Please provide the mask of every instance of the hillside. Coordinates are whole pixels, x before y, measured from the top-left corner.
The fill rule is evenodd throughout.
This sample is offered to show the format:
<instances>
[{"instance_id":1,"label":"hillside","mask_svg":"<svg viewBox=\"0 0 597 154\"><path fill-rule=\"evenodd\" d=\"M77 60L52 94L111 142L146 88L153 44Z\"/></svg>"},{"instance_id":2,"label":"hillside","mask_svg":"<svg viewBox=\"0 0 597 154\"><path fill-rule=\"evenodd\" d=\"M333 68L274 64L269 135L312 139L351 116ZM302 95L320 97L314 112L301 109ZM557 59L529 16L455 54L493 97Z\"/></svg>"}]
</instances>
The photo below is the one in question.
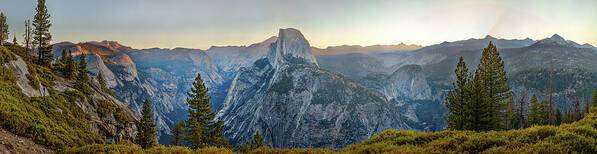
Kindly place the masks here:
<instances>
[{"instance_id":1,"label":"hillside","mask_svg":"<svg viewBox=\"0 0 597 154\"><path fill-rule=\"evenodd\" d=\"M355 153L394 153L398 152L403 153L597 153L597 110L593 109L586 117L576 122L569 124L563 124L559 126L536 126L529 128L518 130L481 132L461 131L418 132L418 131L395 130L391 129L374 136L370 139L357 144L352 145L342 150L342 152Z\"/></svg>"},{"instance_id":2,"label":"hillside","mask_svg":"<svg viewBox=\"0 0 597 154\"><path fill-rule=\"evenodd\" d=\"M41 145L35 143L35 142L28 138L19 136L0 128L0 153L51 153L52 151Z\"/></svg>"},{"instance_id":3,"label":"hillside","mask_svg":"<svg viewBox=\"0 0 597 154\"><path fill-rule=\"evenodd\" d=\"M33 58L26 53L25 49L19 46L0 47L0 61L3 65L0 69L0 126L11 133L29 138L35 142L53 149L81 146L94 143L111 143L126 140L133 140L136 129L134 125L137 116L111 95L101 90L98 82L94 79L90 84L91 90L85 94L75 87L77 81L63 78L48 68L42 67L31 62Z\"/></svg>"}]
</instances>

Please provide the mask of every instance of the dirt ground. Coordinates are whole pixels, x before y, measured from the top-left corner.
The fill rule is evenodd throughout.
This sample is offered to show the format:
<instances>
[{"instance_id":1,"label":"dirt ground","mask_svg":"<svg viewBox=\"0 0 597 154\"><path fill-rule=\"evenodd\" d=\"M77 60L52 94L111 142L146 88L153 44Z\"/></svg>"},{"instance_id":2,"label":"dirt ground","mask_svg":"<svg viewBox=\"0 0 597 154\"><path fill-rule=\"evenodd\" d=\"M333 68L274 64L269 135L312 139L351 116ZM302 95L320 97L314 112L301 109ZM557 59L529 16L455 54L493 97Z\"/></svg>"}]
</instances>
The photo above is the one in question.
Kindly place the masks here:
<instances>
[{"instance_id":1,"label":"dirt ground","mask_svg":"<svg viewBox=\"0 0 597 154\"><path fill-rule=\"evenodd\" d=\"M53 153L53 151L48 149L45 147L41 145L34 143L31 139L24 137L18 136L9 132L4 129L0 128L0 154L26 154L49 153Z\"/></svg>"}]
</instances>

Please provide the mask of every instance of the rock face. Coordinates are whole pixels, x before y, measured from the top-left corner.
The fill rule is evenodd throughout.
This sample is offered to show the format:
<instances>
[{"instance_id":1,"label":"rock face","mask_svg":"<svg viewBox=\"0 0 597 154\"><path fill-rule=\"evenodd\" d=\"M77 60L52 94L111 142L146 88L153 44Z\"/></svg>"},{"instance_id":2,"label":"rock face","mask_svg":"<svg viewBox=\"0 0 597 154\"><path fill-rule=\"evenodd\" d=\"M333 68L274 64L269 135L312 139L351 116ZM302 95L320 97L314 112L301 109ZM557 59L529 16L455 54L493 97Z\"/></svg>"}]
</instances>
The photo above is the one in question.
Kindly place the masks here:
<instances>
[{"instance_id":1,"label":"rock face","mask_svg":"<svg viewBox=\"0 0 597 154\"><path fill-rule=\"evenodd\" d=\"M407 65L400 68L390 75L380 74L371 74L360 81L363 85L374 90L378 91L384 95L388 100L431 100L432 98L431 89L428 83L422 67L420 65L416 65Z\"/></svg>"},{"instance_id":2,"label":"rock face","mask_svg":"<svg viewBox=\"0 0 597 154\"><path fill-rule=\"evenodd\" d=\"M8 63L4 64L4 67L6 67L12 70L13 74L17 77L17 86L19 86L20 87L22 92L29 97L31 97L48 96L49 94L48 89L39 83L38 84L39 88L35 88L31 86L31 82L29 79L30 75L27 64L23 60L22 58L17 56L17 60L13 61L9 61Z\"/></svg>"},{"instance_id":3,"label":"rock face","mask_svg":"<svg viewBox=\"0 0 597 154\"><path fill-rule=\"evenodd\" d=\"M133 112L122 102L102 91L99 84L95 78L94 78L91 85L92 91L84 98L74 100L71 102L84 111L86 115L89 115L90 119L89 123L93 131L105 137L107 143L114 143L121 140L133 140L136 135L136 131L135 121L138 120L138 116ZM30 73L27 65L20 56L16 56L17 60L9 62L3 65L10 69L14 73L17 80L17 84L25 95L32 97L49 96L49 89L55 90L59 92L72 91L77 81L66 80L60 77L55 77L54 86L52 87L45 87L40 85L40 89L36 89L31 86L27 77ZM105 108L109 108L115 111L106 111Z\"/></svg>"},{"instance_id":4,"label":"rock face","mask_svg":"<svg viewBox=\"0 0 597 154\"><path fill-rule=\"evenodd\" d=\"M232 82L222 109L217 115L217 119L225 121L225 133L234 144L243 143L249 140L254 133L258 131L263 134L266 144L276 147L342 147L351 143L357 142L387 128L408 128L395 108L382 96L340 76L328 72L319 68L310 51L309 45L300 32L293 29L282 29L277 40L273 45L269 57L256 61L252 67L241 69Z\"/></svg>"},{"instance_id":5,"label":"rock face","mask_svg":"<svg viewBox=\"0 0 597 154\"><path fill-rule=\"evenodd\" d=\"M317 65L317 61L311 52L311 48L309 44L302 34L298 30L289 28L290 29L281 29L279 33L278 39L273 46L271 51L267 58L271 63L274 68L279 68L278 66L282 63L288 62L296 64L312 64Z\"/></svg>"}]
</instances>

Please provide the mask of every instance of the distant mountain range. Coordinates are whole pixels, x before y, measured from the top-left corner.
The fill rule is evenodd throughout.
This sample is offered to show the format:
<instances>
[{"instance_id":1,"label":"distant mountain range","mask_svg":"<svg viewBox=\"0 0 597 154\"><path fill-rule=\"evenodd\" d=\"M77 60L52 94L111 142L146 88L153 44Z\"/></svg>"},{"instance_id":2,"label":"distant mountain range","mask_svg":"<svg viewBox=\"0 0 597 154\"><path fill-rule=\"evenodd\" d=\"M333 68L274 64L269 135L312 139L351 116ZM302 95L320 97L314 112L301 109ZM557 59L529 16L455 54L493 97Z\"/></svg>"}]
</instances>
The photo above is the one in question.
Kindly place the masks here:
<instances>
[{"instance_id":1,"label":"distant mountain range","mask_svg":"<svg viewBox=\"0 0 597 154\"><path fill-rule=\"evenodd\" d=\"M367 46L353 45L331 46L324 49L316 48L317 47L312 47L313 54L318 55L335 55L353 53L366 53L385 52L408 51L416 50L417 49L422 48L422 46L413 44L409 45L402 43L399 44L395 45L375 45Z\"/></svg>"},{"instance_id":2,"label":"distant mountain range","mask_svg":"<svg viewBox=\"0 0 597 154\"><path fill-rule=\"evenodd\" d=\"M200 73L209 89L214 111L218 112L217 118L225 122L225 134L234 143L245 143L256 130L263 134L266 144L277 147L329 147L338 148L364 139L386 128L429 130L445 129L444 115L446 111L443 100L453 81L453 73L458 57L463 56L471 70L477 66L483 48L491 41L496 45L505 62L510 84L518 98L523 91L543 97L546 82L553 82L555 95L561 107L565 109L575 96L586 96L592 88L597 87L597 48L587 44L581 45L557 35L537 41L529 39L517 40L500 39L489 36L484 38L442 43L423 47L415 45L342 46L320 49L312 47L297 29L281 29L279 34L258 43L247 46L212 47L206 50L179 48L171 49L134 49L111 41L75 43L63 42L54 45L54 55L59 57L61 50L71 50L75 56L85 54L89 60L88 65L93 75L102 74L108 82L109 87L116 91L117 97L137 113L142 99L149 98L155 103L161 143L168 143L170 128L175 122L186 118L186 94L196 74Z\"/></svg>"}]
</instances>

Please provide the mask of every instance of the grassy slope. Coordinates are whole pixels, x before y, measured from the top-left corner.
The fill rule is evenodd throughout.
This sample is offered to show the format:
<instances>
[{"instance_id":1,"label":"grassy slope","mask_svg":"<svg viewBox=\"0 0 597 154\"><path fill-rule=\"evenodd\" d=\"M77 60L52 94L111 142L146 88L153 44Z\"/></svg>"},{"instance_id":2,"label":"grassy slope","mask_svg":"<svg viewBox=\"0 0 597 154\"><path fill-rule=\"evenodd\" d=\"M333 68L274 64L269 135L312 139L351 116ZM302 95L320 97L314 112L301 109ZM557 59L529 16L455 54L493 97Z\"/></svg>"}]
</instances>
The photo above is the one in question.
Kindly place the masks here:
<instances>
[{"instance_id":1,"label":"grassy slope","mask_svg":"<svg viewBox=\"0 0 597 154\"><path fill-rule=\"evenodd\" d=\"M564 124L560 126L535 126L527 129L504 131L475 132L467 131L449 131L427 132L387 130L361 143L352 145L342 150L342 152L357 153L393 153L397 152L410 153L516 153L573 153L577 152L584 153L597 153L597 110L593 109L591 113L581 120L570 124Z\"/></svg>"},{"instance_id":2,"label":"grassy slope","mask_svg":"<svg viewBox=\"0 0 597 154\"><path fill-rule=\"evenodd\" d=\"M82 95L74 95L78 92L67 92L63 93L51 92L51 96L29 98L22 93L16 84L16 80L11 71L4 67L0 67L0 126L18 135L32 138L36 142L54 148L58 148L78 146L94 143L98 143L103 141L102 137L92 131L88 123L87 123L89 116L74 104L66 100L76 99ZM12 52L4 47L0 47L0 63L4 64L10 60L16 59ZM44 80L52 80L41 76L39 80L44 84ZM30 64L30 67L34 67L39 70L43 70L43 68Z\"/></svg>"}]
</instances>

